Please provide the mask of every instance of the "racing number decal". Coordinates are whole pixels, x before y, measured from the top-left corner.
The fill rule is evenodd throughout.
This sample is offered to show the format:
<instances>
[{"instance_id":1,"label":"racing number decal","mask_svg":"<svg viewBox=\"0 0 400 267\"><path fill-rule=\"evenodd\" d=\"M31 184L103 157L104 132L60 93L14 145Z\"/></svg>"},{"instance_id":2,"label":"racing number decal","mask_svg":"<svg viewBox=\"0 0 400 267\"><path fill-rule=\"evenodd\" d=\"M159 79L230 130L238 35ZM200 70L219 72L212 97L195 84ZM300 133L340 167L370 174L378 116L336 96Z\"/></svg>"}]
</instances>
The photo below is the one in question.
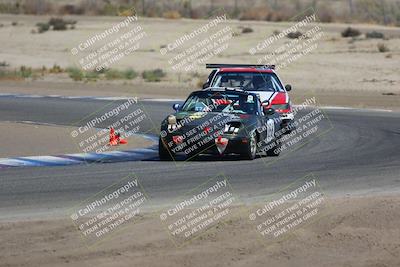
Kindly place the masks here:
<instances>
[{"instance_id":1,"label":"racing number decal","mask_svg":"<svg viewBox=\"0 0 400 267\"><path fill-rule=\"evenodd\" d=\"M267 122L267 135L266 142L268 143L274 139L274 132L275 128L274 121L272 119L268 119Z\"/></svg>"}]
</instances>

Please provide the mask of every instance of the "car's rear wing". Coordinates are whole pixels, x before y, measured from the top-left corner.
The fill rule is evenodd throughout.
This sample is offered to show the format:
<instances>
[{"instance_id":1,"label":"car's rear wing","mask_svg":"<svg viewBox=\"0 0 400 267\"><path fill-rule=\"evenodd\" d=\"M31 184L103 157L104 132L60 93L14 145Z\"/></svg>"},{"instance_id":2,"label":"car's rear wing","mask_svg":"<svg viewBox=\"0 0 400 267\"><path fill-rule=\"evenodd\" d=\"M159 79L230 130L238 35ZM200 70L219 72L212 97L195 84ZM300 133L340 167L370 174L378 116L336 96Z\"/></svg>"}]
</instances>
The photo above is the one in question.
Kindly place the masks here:
<instances>
[{"instance_id":1,"label":"car's rear wing","mask_svg":"<svg viewBox=\"0 0 400 267\"><path fill-rule=\"evenodd\" d=\"M209 69L228 68L252 68L269 69L275 69L275 65L267 65L249 64L206 64L206 68Z\"/></svg>"}]
</instances>

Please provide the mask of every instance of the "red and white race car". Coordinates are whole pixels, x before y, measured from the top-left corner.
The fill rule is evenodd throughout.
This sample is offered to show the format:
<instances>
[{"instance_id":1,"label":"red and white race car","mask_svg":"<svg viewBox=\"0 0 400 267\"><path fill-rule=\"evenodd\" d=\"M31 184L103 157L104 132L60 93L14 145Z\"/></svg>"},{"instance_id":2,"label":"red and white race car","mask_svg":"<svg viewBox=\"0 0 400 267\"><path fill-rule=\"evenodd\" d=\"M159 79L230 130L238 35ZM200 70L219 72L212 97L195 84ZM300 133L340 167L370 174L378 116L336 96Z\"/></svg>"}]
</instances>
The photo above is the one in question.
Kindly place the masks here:
<instances>
[{"instance_id":1,"label":"red and white race car","mask_svg":"<svg viewBox=\"0 0 400 267\"><path fill-rule=\"evenodd\" d=\"M274 65L259 65L237 64L206 64L206 68L213 69L209 75L207 80L202 89L211 88L236 88L253 93L257 94L262 102L267 103L263 105L265 109L272 108L279 113L282 120L282 127L290 128L292 123L294 120L294 116L291 103L288 92L293 88L288 84L284 86L282 82L276 73Z\"/></svg>"}]
</instances>

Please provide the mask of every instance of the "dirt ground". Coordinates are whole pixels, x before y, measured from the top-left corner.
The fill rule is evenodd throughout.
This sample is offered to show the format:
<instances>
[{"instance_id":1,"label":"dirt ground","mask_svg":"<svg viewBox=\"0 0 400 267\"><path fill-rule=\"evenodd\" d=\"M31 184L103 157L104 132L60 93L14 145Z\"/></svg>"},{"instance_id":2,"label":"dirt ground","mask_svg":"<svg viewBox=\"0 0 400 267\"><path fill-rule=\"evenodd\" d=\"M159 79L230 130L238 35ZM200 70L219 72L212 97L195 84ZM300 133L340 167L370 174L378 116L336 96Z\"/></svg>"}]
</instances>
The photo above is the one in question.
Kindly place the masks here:
<instances>
[{"instance_id":1,"label":"dirt ground","mask_svg":"<svg viewBox=\"0 0 400 267\"><path fill-rule=\"evenodd\" d=\"M181 248L175 247L161 224L157 214L145 213L139 221L96 248L87 249L69 218L52 218L36 217L11 221L1 220L0 225L0 266L154 266L330 266L335 267L364 266L371 267L400 266L400 232L398 224L400 220L400 196L352 197L329 199L329 212L317 221L295 231L285 240L277 242L258 242L259 238L245 215L236 217ZM350 25L344 24L319 24L324 34L316 50L278 71L282 80L293 85L292 98L294 105L315 96L319 104L329 106L344 106L367 108L400 109L400 28L369 25L351 25L363 32L377 30L385 33L387 40L367 39L363 37L354 39L341 37L340 32ZM200 20L171 20L146 18L139 21L147 35L138 51L120 60L114 67L122 69L130 68L139 71L161 68L169 74L159 83L144 82L141 77L128 81L73 82L66 74L49 75L23 81L0 79L0 94L27 94L81 96L138 96L144 98L184 98L201 84L209 71L202 67L193 72L187 73L173 71L168 62L176 53L163 56L159 51L161 47L204 25L208 21ZM5 61L13 68L18 68L22 65L35 68L50 67L56 64L64 68L76 65L79 59L70 53L71 49L95 34L101 32L123 19L116 17L71 17L78 21L76 29L61 32L51 31L41 34L31 33L36 23L48 21L49 17L44 16L0 15L0 35L1 41L0 62ZM30 125L2 122L0 126L0 139L5 140L14 135L10 142L2 142L0 157L11 156L69 153L79 152L70 137L71 128L63 127ZM270 35L276 30L283 30L293 24L289 23L230 21L223 24L231 26L236 34L225 51L217 57L212 59L212 63L255 63L265 52L249 55L249 49ZM383 43L390 49L386 52L378 52L377 43ZM128 140L130 145L148 145L142 140ZM250 27L254 31L243 35L241 27ZM36 146L31 146L31 140L36 140ZM17 20L18 26L10 25ZM250 207L239 207L244 211ZM46 139L41 139L46 132Z\"/></svg>"},{"instance_id":2,"label":"dirt ground","mask_svg":"<svg viewBox=\"0 0 400 267\"><path fill-rule=\"evenodd\" d=\"M0 140L8 140L1 143L0 158L5 157L52 155L72 153L83 153L78 144L71 136L72 131L76 130L76 128L59 126L45 125L41 125L29 123L0 122ZM130 136L126 145L115 146L111 147L109 151L114 150L126 150L151 146L152 142L139 136Z\"/></svg>"},{"instance_id":3,"label":"dirt ground","mask_svg":"<svg viewBox=\"0 0 400 267\"><path fill-rule=\"evenodd\" d=\"M179 248L172 243L167 233L162 227L157 214L145 214L135 223L112 238L105 241L99 246L90 249L86 248L71 220L65 219L47 219L12 222L1 222L0 227L0 234L2 238L0 260L2 266L106 266L112 264L116 266L289 266L367 266L371 267L390 266L399 266L400 241L400 231L397 224L400 219L400 198L396 196L381 196L377 197L352 197L328 199L329 210L319 219L307 226L298 228L282 241L265 242L260 239L248 219L239 215L228 222ZM247 210L243 206L240 210Z\"/></svg>"}]
</instances>

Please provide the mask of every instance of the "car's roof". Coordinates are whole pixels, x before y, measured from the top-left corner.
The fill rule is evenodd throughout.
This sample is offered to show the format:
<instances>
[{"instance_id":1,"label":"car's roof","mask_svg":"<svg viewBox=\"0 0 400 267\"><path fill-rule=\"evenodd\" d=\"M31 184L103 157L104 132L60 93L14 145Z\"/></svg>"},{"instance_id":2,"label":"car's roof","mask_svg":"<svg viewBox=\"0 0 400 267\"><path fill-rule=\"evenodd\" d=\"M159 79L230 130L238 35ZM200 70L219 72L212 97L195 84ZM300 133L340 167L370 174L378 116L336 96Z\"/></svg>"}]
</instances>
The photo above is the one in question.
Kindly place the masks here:
<instances>
[{"instance_id":1,"label":"car's roof","mask_svg":"<svg viewBox=\"0 0 400 267\"><path fill-rule=\"evenodd\" d=\"M219 71L220 72L238 73L248 72L250 73L254 72L255 73L273 73L275 72L271 69L265 68L220 68Z\"/></svg>"},{"instance_id":2,"label":"car's roof","mask_svg":"<svg viewBox=\"0 0 400 267\"><path fill-rule=\"evenodd\" d=\"M253 95L258 96L254 93L243 90L235 88L219 87L210 87L202 90L194 91L193 90L192 94L196 93L213 92L230 93L232 94L233 93L245 95Z\"/></svg>"}]
</instances>

